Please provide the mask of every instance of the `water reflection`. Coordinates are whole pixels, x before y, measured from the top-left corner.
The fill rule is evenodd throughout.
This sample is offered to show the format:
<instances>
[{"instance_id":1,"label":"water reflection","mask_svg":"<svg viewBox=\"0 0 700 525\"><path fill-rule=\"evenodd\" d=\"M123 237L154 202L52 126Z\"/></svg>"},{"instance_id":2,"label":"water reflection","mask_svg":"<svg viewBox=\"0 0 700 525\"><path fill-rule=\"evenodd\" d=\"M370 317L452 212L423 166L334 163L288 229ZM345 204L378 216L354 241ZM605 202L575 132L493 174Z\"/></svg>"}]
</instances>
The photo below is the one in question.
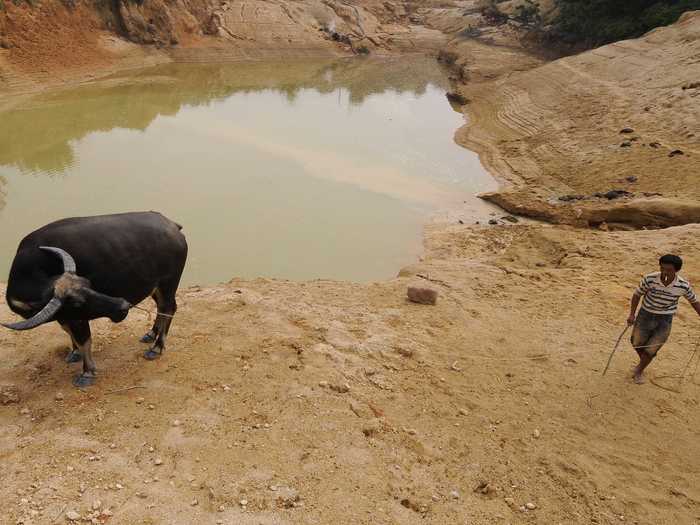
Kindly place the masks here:
<instances>
[{"instance_id":1,"label":"water reflection","mask_svg":"<svg viewBox=\"0 0 700 525\"><path fill-rule=\"evenodd\" d=\"M452 143L453 132L464 120L445 102L444 74L432 59L403 59L391 60L339 60L233 64L219 66L171 65L111 78L82 87L21 100L0 113L0 173L6 201L0 211L0 273L5 276L20 237L39 226L62 217L157 208L184 225L191 249L184 282L206 284L234 277L335 278L363 281L391 277L400 267L413 261L421 249L421 228L430 212L444 205L464 201L478 211L486 209L472 194L494 189L494 182L483 170L474 154Z\"/></svg>"},{"instance_id":2,"label":"water reflection","mask_svg":"<svg viewBox=\"0 0 700 525\"><path fill-rule=\"evenodd\" d=\"M368 96L389 90L423 96L429 84L442 86L445 81L439 65L430 59L408 60L335 59L322 61L314 60L279 63L274 62L244 63L234 65L166 65L127 76L116 76L81 88L39 96L21 106L0 113L0 165L17 167L22 173L42 173L52 175L67 171L77 161L70 143L96 131L108 131L117 127L144 131L157 116L174 116L185 106L201 106L224 100L234 94L272 90L283 94L289 103L293 105L302 89L313 89L321 94L347 91L349 104L357 106L362 104Z\"/></svg>"}]
</instances>

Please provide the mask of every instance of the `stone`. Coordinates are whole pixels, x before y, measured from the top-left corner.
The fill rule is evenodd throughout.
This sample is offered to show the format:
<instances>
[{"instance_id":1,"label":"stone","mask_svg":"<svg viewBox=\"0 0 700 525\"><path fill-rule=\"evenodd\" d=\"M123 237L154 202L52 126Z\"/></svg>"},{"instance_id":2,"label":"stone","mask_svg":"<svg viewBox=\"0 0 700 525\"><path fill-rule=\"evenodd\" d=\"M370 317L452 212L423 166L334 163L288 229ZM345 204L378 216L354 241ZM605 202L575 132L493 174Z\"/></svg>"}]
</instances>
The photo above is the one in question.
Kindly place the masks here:
<instances>
[{"instance_id":1,"label":"stone","mask_svg":"<svg viewBox=\"0 0 700 525\"><path fill-rule=\"evenodd\" d=\"M92 509L96 511L97 510L99 510L102 506L102 502L98 500L95 500L92 505Z\"/></svg>"},{"instance_id":2,"label":"stone","mask_svg":"<svg viewBox=\"0 0 700 525\"><path fill-rule=\"evenodd\" d=\"M455 500L460 498L460 495L458 491L454 490L450 492L450 497Z\"/></svg>"},{"instance_id":3,"label":"stone","mask_svg":"<svg viewBox=\"0 0 700 525\"><path fill-rule=\"evenodd\" d=\"M519 221L517 218L511 215L509 215L501 217L502 220L513 223L518 223Z\"/></svg>"},{"instance_id":4,"label":"stone","mask_svg":"<svg viewBox=\"0 0 700 525\"><path fill-rule=\"evenodd\" d=\"M499 222L495 219L490 219L488 222L489 225L497 225L498 223Z\"/></svg>"},{"instance_id":5,"label":"stone","mask_svg":"<svg viewBox=\"0 0 700 525\"><path fill-rule=\"evenodd\" d=\"M136 404L141 404L145 402L145 398L141 397L140 397L136 399Z\"/></svg>"},{"instance_id":6,"label":"stone","mask_svg":"<svg viewBox=\"0 0 700 525\"><path fill-rule=\"evenodd\" d=\"M338 393L345 393L349 392L350 388L348 384L346 383L344 384L334 384L330 385L330 389Z\"/></svg>"},{"instance_id":7,"label":"stone","mask_svg":"<svg viewBox=\"0 0 700 525\"><path fill-rule=\"evenodd\" d=\"M504 500L506 504L510 507L514 507L515 505L515 500L511 497L505 497Z\"/></svg>"},{"instance_id":8,"label":"stone","mask_svg":"<svg viewBox=\"0 0 700 525\"><path fill-rule=\"evenodd\" d=\"M154 462L155 465L158 466L162 465L163 464L163 460L160 458L156 458Z\"/></svg>"},{"instance_id":9,"label":"stone","mask_svg":"<svg viewBox=\"0 0 700 525\"><path fill-rule=\"evenodd\" d=\"M327 381L319 381L318 385L323 388L328 388L329 386L329 382Z\"/></svg>"},{"instance_id":10,"label":"stone","mask_svg":"<svg viewBox=\"0 0 700 525\"><path fill-rule=\"evenodd\" d=\"M176 419L172 422L172 426L177 427L181 426L182 424L182 422L181 421Z\"/></svg>"},{"instance_id":11,"label":"stone","mask_svg":"<svg viewBox=\"0 0 700 525\"><path fill-rule=\"evenodd\" d=\"M435 305L438 298L438 291L431 288L423 287L409 286L407 290L407 296L409 301L420 304L429 305Z\"/></svg>"},{"instance_id":12,"label":"stone","mask_svg":"<svg viewBox=\"0 0 700 525\"><path fill-rule=\"evenodd\" d=\"M467 409L461 408L459 410L459 414L465 416L469 414L469 411Z\"/></svg>"},{"instance_id":13,"label":"stone","mask_svg":"<svg viewBox=\"0 0 700 525\"><path fill-rule=\"evenodd\" d=\"M628 148L632 146L632 142L630 141L623 141L620 145L621 148Z\"/></svg>"},{"instance_id":14,"label":"stone","mask_svg":"<svg viewBox=\"0 0 700 525\"><path fill-rule=\"evenodd\" d=\"M196 499L193 499L190 503L191 506L197 506L199 504L198 499L194 498Z\"/></svg>"},{"instance_id":15,"label":"stone","mask_svg":"<svg viewBox=\"0 0 700 525\"><path fill-rule=\"evenodd\" d=\"M678 149L671 151L668 156L672 158L673 157L677 156L681 156L685 154L682 150Z\"/></svg>"},{"instance_id":16,"label":"stone","mask_svg":"<svg viewBox=\"0 0 700 525\"><path fill-rule=\"evenodd\" d=\"M20 402L19 390L13 385L8 385L0 387L0 404L5 405L16 404Z\"/></svg>"},{"instance_id":17,"label":"stone","mask_svg":"<svg viewBox=\"0 0 700 525\"><path fill-rule=\"evenodd\" d=\"M539 429L535 429L533 432L533 437L537 439L539 439L539 438L541 434Z\"/></svg>"},{"instance_id":18,"label":"stone","mask_svg":"<svg viewBox=\"0 0 700 525\"><path fill-rule=\"evenodd\" d=\"M60 401L64 400L65 395L61 392L57 392L55 395L55 399L56 401Z\"/></svg>"},{"instance_id":19,"label":"stone","mask_svg":"<svg viewBox=\"0 0 700 525\"><path fill-rule=\"evenodd\" d=\"M625 179L627 182L634 183L638 181L638 178L635 176L629 176Z\"/></svg>"},{"instance_id":20,"label":"stone","mask_svg":"<svg viewBox=\"0 0 700 525\"><path fill-rule=\"evenodd\" d=\"M246 507L248 505L248 501L245 499L243 499L239 501L240 506L242 507Z\"/></svg>"},{"instance_id":21,"label":"stone","mask_svg":"<svg viewBox=\"0 0 700 525\"><path fill-rule=\"evenodd\" d=\"M627 128L623 128L620 132L622 134L629 134L634 133L634 130L632 128L626 127Z\"/></svg>"},{"instance_id":22,"label":"stone","mask_svg":"<svg viewBox=\"0 0 700 525\"><path fill-rule=\"evenodd\" d=\"M582 200L585 198L583 195L565 195L558 197L558 200L565 202L575 201Z\"/></svg>"},{"instance_id":23,"label":"stone","mask_svg":"<svg viewBox=\"0 0 700 525\"><path fill-rule=\"evenodd\" d=\"M656 149L662 146L661 145L659 142L652 142L648 144L650 145L649 146Z\"/></svg>"},{"instance_id":24,"label":"stone","mask_svg":"<svg viewBox=\"0 0 700 525\"><path fill-rule=\"evenodd\" d=\"M528 510L534 510L537 508L536 504L532 503L533 502L529 502L525 504L525 508Z\"/></svg>"},{"instance_id":25,"label":"stone","mask_svg":"<svg viewBox=\"0 0 700 525\"><path fill-rule=\"evenodd\" d=\"M445 97L451 102L457 105L466 105L469 101L465 96L460 93L456 92L448 92Z\"/></svg>"},{"instance_id":26,"label":"stone","mask_svg":"<svg viewBox=\"0 0 700 525\"><path fill-rule=\"evenodd\" d=\"M81 519L81 518L80 514L73 510L70 510L66 512L66 516L67 520L72 521L77 521Z\"/></svg>"}]
</instances>

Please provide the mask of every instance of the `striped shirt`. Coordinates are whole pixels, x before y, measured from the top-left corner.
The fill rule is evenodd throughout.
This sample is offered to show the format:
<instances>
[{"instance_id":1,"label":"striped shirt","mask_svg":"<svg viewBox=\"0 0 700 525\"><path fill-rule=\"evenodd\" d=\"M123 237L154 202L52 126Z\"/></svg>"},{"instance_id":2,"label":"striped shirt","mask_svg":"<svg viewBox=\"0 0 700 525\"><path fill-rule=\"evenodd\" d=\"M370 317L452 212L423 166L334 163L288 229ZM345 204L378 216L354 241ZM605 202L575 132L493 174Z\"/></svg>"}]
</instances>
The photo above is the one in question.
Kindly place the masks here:
<instances>
[{"instance_id":1,"label":"striped shirt","mask_svg":"<svg viewBox=\"0 0 700 525\"><path fill-rule=\"evenodd\" d=\"M650 313L672 315L677 311L679 298L683 296L691 303L696 303L698 300L689 282L677 275L674 281L667 286L663 284L660 272L654 272L643 277L638 288L635 292L637 296L643 296L642 308Z\"/></svg>"}]
</instances>

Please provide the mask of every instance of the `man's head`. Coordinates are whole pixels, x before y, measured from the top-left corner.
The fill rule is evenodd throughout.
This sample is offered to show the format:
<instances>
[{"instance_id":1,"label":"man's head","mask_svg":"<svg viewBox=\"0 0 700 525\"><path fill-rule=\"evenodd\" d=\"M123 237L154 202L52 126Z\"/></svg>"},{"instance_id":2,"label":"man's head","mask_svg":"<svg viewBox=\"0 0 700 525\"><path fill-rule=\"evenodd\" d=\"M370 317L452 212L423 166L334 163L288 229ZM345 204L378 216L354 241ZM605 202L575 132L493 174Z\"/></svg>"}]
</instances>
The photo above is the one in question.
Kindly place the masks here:
<instances>
[{"instance_id":1,"label":"man's head","mask_svg":"<svg viewBox=\"0 0 700 525\"><path fill-rule=\"evenodd\" d=\"M677 272L681 270L683 264L682 260L678 255L666 254L659 259L660 269L662 276L668 279L671 278L675 278Z\"/></svg>"}]
</instances>

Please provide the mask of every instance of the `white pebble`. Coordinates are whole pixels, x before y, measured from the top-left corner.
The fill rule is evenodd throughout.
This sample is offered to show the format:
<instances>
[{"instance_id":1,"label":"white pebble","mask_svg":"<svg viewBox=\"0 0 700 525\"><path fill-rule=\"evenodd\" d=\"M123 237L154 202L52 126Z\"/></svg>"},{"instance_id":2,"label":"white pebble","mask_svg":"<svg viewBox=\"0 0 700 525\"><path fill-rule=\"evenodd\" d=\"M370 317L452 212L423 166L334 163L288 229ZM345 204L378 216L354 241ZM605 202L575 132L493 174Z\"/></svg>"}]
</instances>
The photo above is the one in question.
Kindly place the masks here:
<instances>
[{"instance_id":1,"label":"white pebble","mask_svg":"<svg viewBox=\"0 0 700 525\"><path fill-rule=\"evenodd\" d=\"M239 500L241 501L239 502L242 507L244 507L248 505L248 501L245 499L241 499L243 500Z\"/></svg>"},{"instance_id":2,"label":"white pebble","mask_svg":"<svg viewBox=\"0 0 700 525\"><path fill-rule=\"evenodd\" d=\"M93 510L98 510L101 508L102 504L102 502L98 500L97 500L93 502L92 507Z\"/></svg>"},{"instance_id":3,"label":"white pebble","mask_svg":"<svg viewBox=\"0 0 700 525\"><path fill-rule=\"evenodd\" d=\"M58 401L60 401L64 399L64 394L60 392L59 392L55 394L55 399Z\"/></svg>"},{"instance_id":4,"label":"white pebble","mask_svg":"<svg viewBox=\"0 0 700 525\"><path fill-rule=\"evenodd\" d=\"M179 420L175 420L172 422L172 426L177 427L181 426L182 422Z\"/></svg>"},{"instance_id":5,"label":"white pebble","mask_svg":"<svg viewBox=\"0 0 700 525\"><path fill-rule=\"evenodd\" d=\"M81 518L80 514L75 511L71 510L67 512L66 513L66 518L71 521L77 521Z\"/></svg>"},{"instance_id":6,"label":"white pebble","mask_svg":"<svg viewBox=\"0 0 700 525\"><path fill-rule=\"evenodd\" d=\"M533 432L533 437L537 439L539 438L541 434L539 429L535 429Z\"/></svg>"},{"instance_id":7,"label":"white pebble","mask_svg":"<svg viewBox=\"0 0 700 525\"><path fill-rule=\"evenodd\" d=\"M163 460L160 458L156 458L154 462L154 464L158 466L163 464Z\"/></svg>"},{"instance_id":8,"label":"white pebble","mask_svg":"<svg viewBox=\"0 0 700 525\"><path fill-rule=\"evenodd\" d=\"M537 508L536 504L532 503L533 502L529 502L524 506L529 510L534 510Z\"/></svg>"},{"instance_id":9,"label":"white pebble","mask_svg":"<svg viewBox=\"0 0 700 525\"><path fill-rule=\"evenodd\" d=\"M454 490L450 492L450 497L453 499L459 499L460 497L458 491Z\"/></svg>"}]
</instances>

